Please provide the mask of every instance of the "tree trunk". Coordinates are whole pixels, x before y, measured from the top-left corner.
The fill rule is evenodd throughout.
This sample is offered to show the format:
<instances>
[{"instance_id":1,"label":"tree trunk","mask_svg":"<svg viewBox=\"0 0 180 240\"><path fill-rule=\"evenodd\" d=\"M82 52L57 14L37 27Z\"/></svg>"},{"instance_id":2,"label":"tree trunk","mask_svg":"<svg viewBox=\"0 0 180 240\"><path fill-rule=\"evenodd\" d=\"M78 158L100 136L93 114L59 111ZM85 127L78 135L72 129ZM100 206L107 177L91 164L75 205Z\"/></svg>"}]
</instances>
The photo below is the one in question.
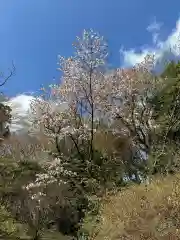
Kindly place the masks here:
<instances>
[{"instance_id":1,"label":"tree trunk","mask_svg":"<svg viewBox=\"0 0 180 240\"><path fill-rule=\"evenodd\" d=\"M40 240L40 236L38 232L38 230L36 230L34 236L33 235L32 240Z\"/></svg>"}]
</instances>

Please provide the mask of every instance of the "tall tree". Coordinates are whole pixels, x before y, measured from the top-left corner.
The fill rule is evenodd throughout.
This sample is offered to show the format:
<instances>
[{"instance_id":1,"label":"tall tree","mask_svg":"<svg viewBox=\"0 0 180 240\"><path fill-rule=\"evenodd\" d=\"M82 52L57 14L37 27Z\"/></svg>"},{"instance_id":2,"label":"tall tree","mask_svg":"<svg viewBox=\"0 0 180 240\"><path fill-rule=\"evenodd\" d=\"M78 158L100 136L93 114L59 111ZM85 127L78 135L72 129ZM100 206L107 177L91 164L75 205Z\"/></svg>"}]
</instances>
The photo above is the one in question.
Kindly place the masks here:
<instances>
[{"instance_id":1,"label":"tall tree","mask_svg":"<svg viewBox=\"0 0 180 240\"><path fill-rule=\"evenodd\" d=\"M171 136L173 139L173 134L174 136L179 133L180 127L180 119L179 115L180 107L180 62L176 63L172 61L166 67L164 71L161 75L161 76L164 80L164 85L161 89L157 91L156 95L152 100L152 102L154 106L154 116L156 119L161 125L162 132L167 136Z\"/></svg>"}]
</instances>

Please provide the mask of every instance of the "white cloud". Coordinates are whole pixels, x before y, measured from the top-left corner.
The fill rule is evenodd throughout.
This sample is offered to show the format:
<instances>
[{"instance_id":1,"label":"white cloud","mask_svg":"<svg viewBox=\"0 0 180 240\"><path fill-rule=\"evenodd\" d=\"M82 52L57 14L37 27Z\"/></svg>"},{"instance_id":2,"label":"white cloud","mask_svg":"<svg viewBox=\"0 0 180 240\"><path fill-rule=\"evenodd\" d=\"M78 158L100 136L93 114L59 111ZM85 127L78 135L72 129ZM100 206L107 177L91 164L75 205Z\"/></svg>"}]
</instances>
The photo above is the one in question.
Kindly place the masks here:
<instances>
[{"instance_id":1,"label":"white cloud","mask_svg":"<svg viewBox=\"0 0 180 240\"><path fill-rule=\"evenodd\" d=\"M160 29L162 25L163 24L157 23L155 19L147 28L148 31L152 33L152 46L142 47L141 51L136 51L136 49L125 50L121 49L120 53L123 59L122 64L124 67L129 66L133 66L138 63L142 62L147 54L154 55L155 55L155 59L158 60L162 58L167 52L171 53L176 57L180 55L180 19L178 19L176 23L176 27L175 28L167 38L166 40L162 41L160 40L159 35Z\"/></svg>"},{"instance_id":2,"label":"white cloud","mask_svg":"<svg viewBox=\"0 0 180 240\"><path fill-rule=\"evenodd\" d=\"M19 95L10 99L7 103L11 108L12 110L12 122L10 126L11 131L14 132L19 131L17 130L22 130L27 127L31 125L30 124L28 117L30 112L30 105L31 101L35 98L33 96L25 95L26 94L23 94Z\"/></svg>"},{"instance_id":3,"label":"white cloud","mask_svg":"<svg viewBox=\"0 0 180 240\"><path fill-rule=\"evenodd\" d=\"M29 130L28 129L31 125L32 124L30 119L31 113L30 109L30 105L33 99L35 99L35 97L28 95L24 94L20 94L22 95L19 95L10 99L10 100L5 103L10 106L12 110L12 122L10 126L11 133L12 132L25 131ZM56 102L51 101L51 105L52 105L54 110L57 111L63 111L67 110L68 106L67 103L63 102L62 103Z\"/></svg>"},{"instance_id":4,"label":"white cloud","mask_svg":"<svg viewBox=\"0 0 180 240\"><path fill-rule=\"evenodd\" d=\"M147 27L147 31L152 32L156 32L160 31L161 28L163 24L158 22L157 22L156 18L154 18L151 24Z\"/></svg>"}]
</instances>

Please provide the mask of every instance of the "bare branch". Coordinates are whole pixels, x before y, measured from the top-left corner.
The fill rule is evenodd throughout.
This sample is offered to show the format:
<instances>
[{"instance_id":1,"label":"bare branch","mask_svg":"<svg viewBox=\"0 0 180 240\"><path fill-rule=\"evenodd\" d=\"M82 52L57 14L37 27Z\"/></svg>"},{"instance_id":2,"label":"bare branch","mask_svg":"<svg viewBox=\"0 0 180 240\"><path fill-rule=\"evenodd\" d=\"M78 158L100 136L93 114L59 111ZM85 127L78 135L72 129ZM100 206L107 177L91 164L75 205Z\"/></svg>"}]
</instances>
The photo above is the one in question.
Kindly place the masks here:
<instances>
[{"instance_id":1,"label":"bare branch","mask_svg":"<svg viewBox=\"0 0 180 240\"><path fill-rule=\"evenodd\" d=\"M5 85L6 82L14 75L15 71L15 66L13 62L12 63L12 69L10 69L10 71L9 75L5 77L4 74L1 74L0 78L3 78L3 82L1 84L0 82L0 87L4 85Z\"/></svg>"}]
</instances>

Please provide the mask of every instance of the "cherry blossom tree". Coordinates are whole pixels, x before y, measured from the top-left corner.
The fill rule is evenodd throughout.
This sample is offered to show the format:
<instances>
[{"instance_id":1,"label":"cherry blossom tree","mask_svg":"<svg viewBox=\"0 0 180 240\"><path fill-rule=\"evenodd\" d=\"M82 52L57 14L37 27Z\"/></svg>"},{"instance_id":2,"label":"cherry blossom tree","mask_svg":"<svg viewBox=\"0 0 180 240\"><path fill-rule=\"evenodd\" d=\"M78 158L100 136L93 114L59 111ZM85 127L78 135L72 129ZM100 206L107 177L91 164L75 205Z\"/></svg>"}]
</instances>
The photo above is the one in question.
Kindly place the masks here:
<instances>
[{"instance_id":1,"label":"cherry blossom tree","mask_svg":"<svg viewBox=\"0 0 180 240\"><path fill-rule=\"evenodd\" d=\"M55 143L58 155L62 157L63 150L60 143L65 139L70 141L71 147L77 154L73 155L74 160L73 164L78 163L86 174L87 179L94 176L93 171L98 172L97 168L93 168L97 157L94 146L94 136L100 131L99 124L104 122L108 125L108 130L116 137L124 136L131 139L131 144L132 148L136 148L136 160L140 159L140 153L137 157L137 151L143 151L147 156L150 152L153 144L156 126L153 117L153 111L151 106L149 100L153 95L157 88L161 86L162 81L151 73L154 66L154 56L147 56L141 64L137 65L130 69L119 69L109 72L106 63L108 52L107 44L101 36L92 30L89 31L84 31L81 38L78 37L74 45L75 49L75 53L73 57L67 58L59 57L59 68L62 72L62 77L60 85L50 85L50 94L48 100L43 97L37 99L33 101L31 106L34 123L33 127L44 132ZM72 157L66 158L66 167L68 158L72 167ZM122 155L118 156L117 152L112 156L122 158ZM77 173L77 167L73 169Z\"/></svg>"},{"instance_id":2,"label":"cherry blossom tree","mask_svg":"<svg viewBox=\"0 0 180 240\"><path fill-rule=\"evenodd\" d=\"M74 44L76 51L75 56L67 59L59 56L59 68L63 73L62 82L60 86L51 86L52 93L51 96L51 101L46 101L37 98L32 104L32 111L36 119L34 122L36 127L40 129L40 126L49 137L54 137L58 152L61 153L59 142L61 139L66 138L70 139L78 154L78 156L82 162L90 163L93 162L94 154L93 144L95 128L95 120L97 117L97 113L101 111L99 101L100 92L103 86L105 68L105 64L107 56L107 45L102 37L91 30L89 32L84 30L82 38L77 38L77 42ZM67 105L67 110L63 111L56 110L61 107L62 103ZM56 105L52 102L55 97Z\"/></svg>"}]
</instances>

